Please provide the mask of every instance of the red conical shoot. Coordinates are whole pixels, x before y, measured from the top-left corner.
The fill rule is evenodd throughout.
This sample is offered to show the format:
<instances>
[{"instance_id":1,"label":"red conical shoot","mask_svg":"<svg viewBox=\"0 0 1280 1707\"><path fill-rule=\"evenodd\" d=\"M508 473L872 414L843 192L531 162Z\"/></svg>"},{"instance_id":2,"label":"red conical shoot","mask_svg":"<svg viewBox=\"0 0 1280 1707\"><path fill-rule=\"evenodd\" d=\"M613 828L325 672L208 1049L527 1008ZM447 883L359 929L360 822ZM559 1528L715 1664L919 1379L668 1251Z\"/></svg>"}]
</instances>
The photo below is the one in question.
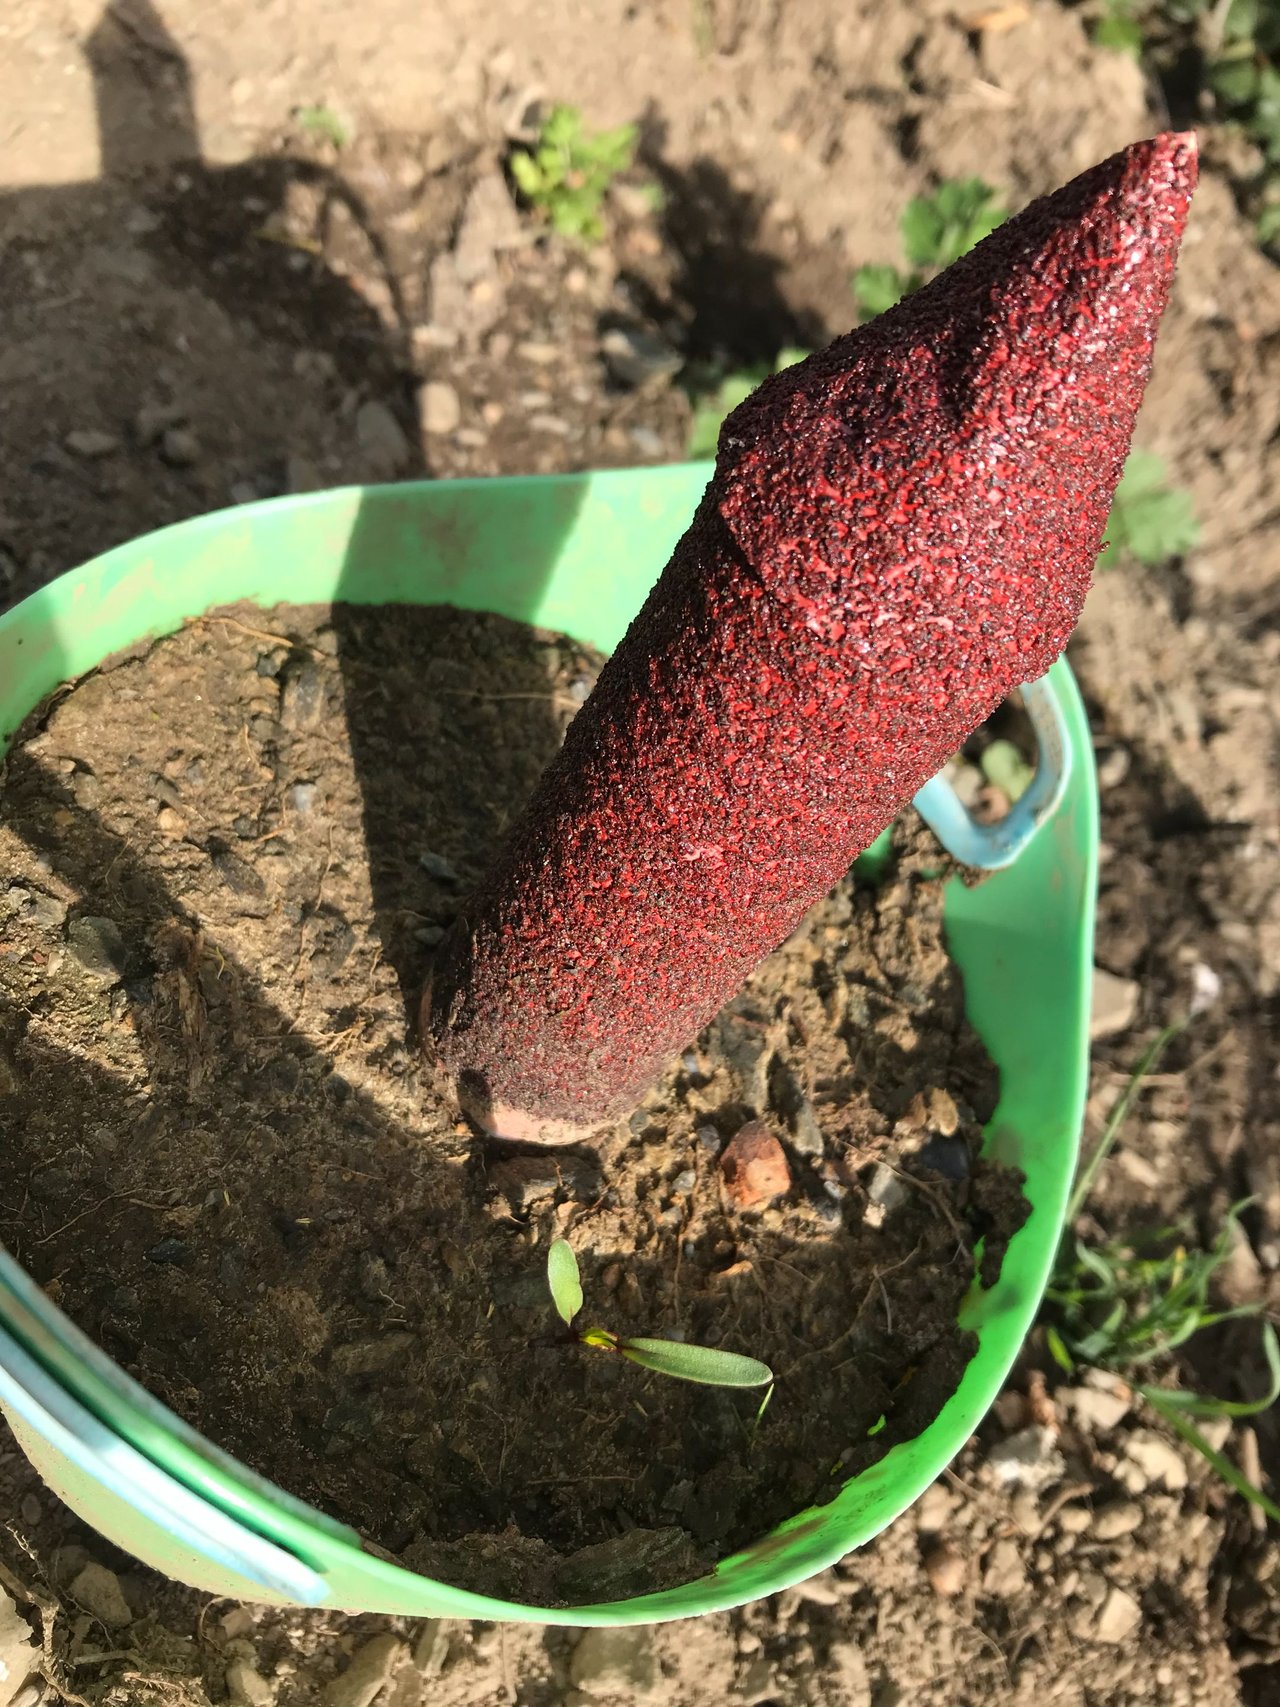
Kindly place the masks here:
<instances>
[{"instance_id":1,"label":"red conical shoot","mask_svg":"<svg viewBox=\"0 0 1280 1707\"><path fill-rule=\"evenodd\" d=\"M725 421L714 476L692 525L575 722L494 869L444 946L424 1006L424 1033L457 1079L465 1109L488 1130L514 1139L567 1140L627 1111L671 1059L1011 690L1043 673L1063 649L1079 615L1142 397L1197 170L1194 137L1170 134L1129 147L1023 211L916 295L764 385Z\"/></svg>"}]
</instances>

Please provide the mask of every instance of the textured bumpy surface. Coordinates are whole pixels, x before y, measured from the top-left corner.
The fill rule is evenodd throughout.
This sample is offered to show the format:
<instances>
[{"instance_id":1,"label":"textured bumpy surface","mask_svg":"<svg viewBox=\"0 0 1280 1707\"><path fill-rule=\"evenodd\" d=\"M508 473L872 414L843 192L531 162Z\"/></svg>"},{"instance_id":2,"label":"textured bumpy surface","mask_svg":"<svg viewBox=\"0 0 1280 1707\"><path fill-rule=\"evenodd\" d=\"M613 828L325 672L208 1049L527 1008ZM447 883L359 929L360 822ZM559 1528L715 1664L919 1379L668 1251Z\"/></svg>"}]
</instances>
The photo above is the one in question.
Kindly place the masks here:
<instances>
[{"instance_id":1,"label":"textured bumpy surface","mask_svg":"<svg viewBox=\"0 0 1280 1707\"><path fill-rule=\"evenodd\" d=\"M1041 674L1062 650L1078 617L1143 392L1197 169L1193 137L1169 135L1131 146L1025 210L914 297L764 385L724 423L715 474L691 528L600 680L488 880L443 948L424 1006L424 1033L457 1076L465 1107L490 1130L515 1138L561 1140L626 1111L668 1061L1012 688Z\"/></svg>"}]
</instances>

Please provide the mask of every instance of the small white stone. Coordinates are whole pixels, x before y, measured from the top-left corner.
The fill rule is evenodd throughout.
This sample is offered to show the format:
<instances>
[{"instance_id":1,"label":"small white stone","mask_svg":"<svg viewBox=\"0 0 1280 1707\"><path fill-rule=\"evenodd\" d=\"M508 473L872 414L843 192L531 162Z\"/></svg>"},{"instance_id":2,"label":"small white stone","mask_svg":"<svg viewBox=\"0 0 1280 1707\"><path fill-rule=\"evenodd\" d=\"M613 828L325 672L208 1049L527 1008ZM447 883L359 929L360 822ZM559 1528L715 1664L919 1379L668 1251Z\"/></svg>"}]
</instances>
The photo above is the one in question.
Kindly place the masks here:
<instances>
[{"instance_id":1,"label":"small white stone","mask_svg":"<svg viewBox=\"0 0 1280 1707\"><path fill-rule=\"evenodd\" d=\"M1056 1445L1056 1437L1053 1430L1041 1425L1031 1425L997 1443L989 1452L987 1462L999 1481L1011 1486L1038 1489L1060 1480L1065 1470L1065 1462Z\"/></svg>"},{"instance_id":2,"label":"small white stone","mask_svg":"<svg viewBox=\"0 0 1280 1707\"><path fill-rule=\"evenodd\" d=\"M1142 1618L1141 1609L1137 1601L1124 1590L1118 1587L1111 1587L1099 1610L1091 1633L1094 1641L1109 1644L1118 1644L1127 1639L1139 1626Z\"/></svg>"},{"instance_id":3,"label":"small white stone","mask_svg":"<svg viewBox=\"0 0 1280 1707\"><path fill-rule=\"evenodd\" d=\"M110 1630L126 1628L133 1620L133 1614L125 1598L118 1577L113 1572L94 1561L85 1565L70 1584L69 1596Z\"/></svg>"},{"instance_id":4,"label":"small white stone","mask_svg":"<svg viewBox=\"0 0 1280 1707\"><path fill-rule=\"evenodd\" d=\"M1138 982L1118 977L1100 967L1094 967L1092 982L1090 1036L1095 1041L1110 1037L1124 1031L1132 1024L1137 1012L1140 990Z\"/></svg>"},{"instance_id":5,"label":"small white stone","mask_svg":"<svg viewBox=\"0 0 1280 1707\"><path fill-rule=\"evenodd\" d=\"M22 1688L25 1681L34 1669L40 1653L39 1647L26 1620L19 1612L15 1604L4 1591L0 1589L0 1703L9 1704Z\"/></svg>"},{"instance_id":6,"label":"small white stone","mask_svg":"<svg viewBox=\"0 0 1280 1707\"><path fill-rule=\"evenodd\" d=\"M1154 1431L1139 1429L1132 1433L1125 1445L1125 1459L1139 1470L1147 1485L1160 1485L1172 1492L1180 1491L1187 1486L1188 1474L1185 1461L1177 1450Z\"/></svg>"},{"instance_id":7,"label":"small white stone","mask_svg":"<svg viewBox=\"0 0 1280 1707\"><path fill-rule=\"evenodd\" d=\"M1110 1541L1129 1535L1138 1529L1143 1519L1143 1509L1134 1501L1119 1501L1104 1507L1096 1515L1093 1526L1093 1536L1100 1541Z\"/></svg>"},{"instance_id":8,"label":"small white stone","mask_svg":"<svg viewBox=\"0 0 1280 1707\"><path fill-rule=\"evenodd\" d=\"M1020 1595L1027 1587L1025 1566L1016 1543L1011 1537L996 1542L989 1553L982 1581L983 1592L997 1599L1010 1600Z\"/></svg>"},{"instance_id":9,"label":"small white stone","mask_svg":"<svg viewBox=\"0 0 1280 1707\"><path fill-rule=\"evenodd\" d=\"M1078 1426L1090 1432L1106 1433L1117 1427L1131 1409L1131 1398L1115 1393L1082 1386L1060 1389L1055 1396L1056 1401L1062 1405Z\"/></svg>"},{"instance_id":10,"label":"small white stone","mask_svg":"<svg viewBox=\"0 0 1280 1707\"><path fill-rule=\"evenodd\" d=\"M443 381L428 381L420 388L418 396L419 420L424 433L436 436L448 435L458 428L461 418L461 405L457 392L453 386Z\"/></svg>"},{"instance_id":11,"label":"small white stone","mask_svg":"<svg viewBox=\"0 0 1280 1707\"><path fill-rule=\"evenodd\" d=\"M570 1677L575 1686L590 1696L652 1697L658 1688L660 1677L650 1633L645 1627L590 1629L583 1634L574 1649L570 1663Z\"/></svg>"},{"instance_id":12,"label":"small white stone","mask_svg":"<svg viewBox=\"0 0 1280 1707\"><path fill-rule=\"evenodd\" d=\"M867 1184L867 1193L870 1203L882 1207L886 1213L891 1213L909 1200L911 1190L894 1169L883 1163L877 1163L873 1169Z\"/></svg>"},{"instance_id":13,"label":"small white stone","mask_svg":"<svg viewBox=\"0 0 1280 1707\"><path fill-rule=\"evenodd\" d=\"M116 436L105 432L87 429L70 432L65 441L67 449L77 456L87 460L97 460L107 456L118 450L120 442Z\"/></svg>"},{"instance_id":14,"label":"small white stone","mask_svg":"<svg viewBox=\"0 0 1280 1707\"><path fill-rule=\"evenodd\" d=\"M232 1707L270 1707L276 1697L272 1683L261 1675L252 1664L244 1660L235 1660L227 1666L225 1676L226 1686Z\"/></svg>"}]
</instances>

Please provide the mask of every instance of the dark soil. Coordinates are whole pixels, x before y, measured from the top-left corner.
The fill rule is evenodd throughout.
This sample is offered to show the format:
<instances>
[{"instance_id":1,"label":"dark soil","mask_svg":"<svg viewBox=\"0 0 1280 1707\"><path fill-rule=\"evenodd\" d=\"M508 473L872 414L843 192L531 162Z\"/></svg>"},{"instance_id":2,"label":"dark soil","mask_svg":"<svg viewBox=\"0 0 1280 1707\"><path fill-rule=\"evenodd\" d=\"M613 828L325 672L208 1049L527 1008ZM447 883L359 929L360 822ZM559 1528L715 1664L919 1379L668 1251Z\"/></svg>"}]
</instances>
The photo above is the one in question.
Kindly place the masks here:
<instances>
[{"instance_id":1,"label":"dark soil","mask_svg":"<svg viewBox=\"0 0 1280 1707\"><path fill-rule=\"evenodd\" d=\"M0 1068L6 1086L0 1196L16 1254L72 1316L152 1392L254 1468L356 1527L374 1549L461 1586L551 1605L685 1581L803 1507L937 1415L972 1349L954 1325L981 1235L996 1254L1025 1209L1016 1181L976 1160L981 1124L995 1106L995 1070L964 1018L961 982L942 941L942 856L919 825L900 828L894 872L878 889L852 875L816 908L629 1119L584 1149L526 1154L476 1141L413 1044L411 1013L431 952L586 696L597 662L565 639L453 609L231 608L112 664L44 705L13 746L0 810ZM668 1381L571 1342L548 1306L545 1251L563 1233L580 1254L589 1316L620 1333L669 1335L764 1357L780 1379L762 1426L752 1426L758 1398ZM786 1150L789 1184L773 1201L749 1204L720 1167L724 1144L761 1116Z\"/></svg>"}]
</instances>

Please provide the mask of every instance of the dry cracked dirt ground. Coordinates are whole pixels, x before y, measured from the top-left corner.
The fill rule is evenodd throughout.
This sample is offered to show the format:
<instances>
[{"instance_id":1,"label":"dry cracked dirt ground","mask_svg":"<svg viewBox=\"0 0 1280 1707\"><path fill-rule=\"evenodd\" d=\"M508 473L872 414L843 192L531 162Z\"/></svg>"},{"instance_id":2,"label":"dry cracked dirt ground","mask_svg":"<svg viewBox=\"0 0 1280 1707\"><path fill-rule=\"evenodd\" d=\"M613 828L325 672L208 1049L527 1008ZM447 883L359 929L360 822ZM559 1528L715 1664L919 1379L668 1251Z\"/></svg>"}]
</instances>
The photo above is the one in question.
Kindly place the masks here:
<instances>
[{"instance_id":1,"label":"dry cracked dirt ground","mask_svg":"<svg viewBox=\"0 0 1280 1707\"><path fill-rule=\"evenodd\" d=\"M463 7L454 0L114 0L10 0L0 23L0 596L7 604L115 541L228 503L350 481L657 463L682 454L690 409L672 369L691 357L739 364L848 328L851 267L898 257L897 216L912 193L976 171L1015 205L1172 116L1136 63L1090 43L1087 10L1036 0L1002 6L885 0L537 0ZM1007 1393L949 1474L879 1540L812 1584L698 1625L599 1634L272 1612L208 1601L147 1574L70 1518L0 1437L0 1701L438 1707L646 1700L891 1707L897 1702L1203 1707L1280 1701L1280 1557L1243 1505L1113 1383L1041 1384L1035 1343ZM1139 437L1194 496L1202 543L1159 569L1120 563L1100 578L1073 649L1102 760L1104 844L1097 960L1107 980L1088 1120L1095 1135L1141 1046L1198 991L1214 998L1151 1081L1094 1204L1100 1226L1163 1225L1185 1214L1205 1241L1233 1200L1254 1195L1223 1283L1232 1299L1280 1301L1280 1100L1275 1027L1280 978L1276 771L1280 670L1280 279L1235 208L1239 144L1208 126L1204 175ZM541 100L574 102L593 124L641 123L644 178L661 183L662 210L624 186L609 200L607 241L587 251L541 236L510 201L502 161ZM1231 1397L1257 1390L1257 1326L1227 1328L1183 1374ZM675 354L645 374L618 357L615 333L650 335ZM319 105L342 119L343 147L309 134L293 115ZM1280 1451L1274 1414L1255 1425L1264 1474Z\"/></svg>"}]
</instances>

